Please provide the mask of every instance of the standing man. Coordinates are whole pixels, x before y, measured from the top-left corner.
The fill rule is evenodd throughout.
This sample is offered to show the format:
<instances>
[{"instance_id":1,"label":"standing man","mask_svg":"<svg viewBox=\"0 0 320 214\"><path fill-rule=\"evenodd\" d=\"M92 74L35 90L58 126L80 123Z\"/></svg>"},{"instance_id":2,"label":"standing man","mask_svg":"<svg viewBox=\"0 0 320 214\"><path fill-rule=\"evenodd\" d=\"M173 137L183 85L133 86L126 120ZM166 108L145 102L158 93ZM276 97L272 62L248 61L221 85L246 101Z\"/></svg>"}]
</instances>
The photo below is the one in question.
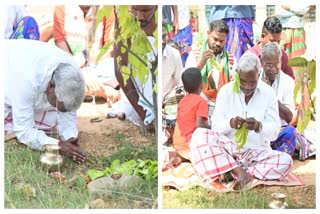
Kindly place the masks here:
<instances>
[{"instance_id":1,"label":"standing man","mask_svg":"<svg viewBox=\"0 0 320 214\"><path fill-rule=\"evenodd\" d=\"M31 40L7 40L5 48L4 93L4 114L5 134L14 132L18 140L34 149L40 149L45 145L52 144L61 146L64 153L78 163L82 163L87 159L84 153L81 149L77 139L78 133L76 122L76 111L80 106L84 97L85 84L80 68L72 58L68 54L56 47L50 44ZM57 126L58 129L59 139L55 139L46 135L43 130L51 130Z\"/></svg>"}]
</instances>

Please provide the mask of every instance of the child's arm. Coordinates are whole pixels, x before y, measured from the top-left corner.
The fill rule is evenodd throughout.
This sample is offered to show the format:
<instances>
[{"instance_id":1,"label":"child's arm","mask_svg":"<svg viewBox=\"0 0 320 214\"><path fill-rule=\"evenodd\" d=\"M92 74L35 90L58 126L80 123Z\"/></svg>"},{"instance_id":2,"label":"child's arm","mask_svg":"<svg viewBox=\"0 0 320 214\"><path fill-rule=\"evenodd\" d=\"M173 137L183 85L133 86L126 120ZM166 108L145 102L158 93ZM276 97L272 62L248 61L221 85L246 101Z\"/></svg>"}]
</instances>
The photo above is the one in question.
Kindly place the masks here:
<instances>
[{"instance_id":1,"label":"child's arm","mask_svg":"<svg viewBox=\"0 0 320 214\"><path fill-rule=\"evenodd\" d=\"M205 128L210 129L211 127L209 126L207 118L202 117L198 116L197 115L196 122L196 127L199 128Z\"/></svg>"}]
</instances>

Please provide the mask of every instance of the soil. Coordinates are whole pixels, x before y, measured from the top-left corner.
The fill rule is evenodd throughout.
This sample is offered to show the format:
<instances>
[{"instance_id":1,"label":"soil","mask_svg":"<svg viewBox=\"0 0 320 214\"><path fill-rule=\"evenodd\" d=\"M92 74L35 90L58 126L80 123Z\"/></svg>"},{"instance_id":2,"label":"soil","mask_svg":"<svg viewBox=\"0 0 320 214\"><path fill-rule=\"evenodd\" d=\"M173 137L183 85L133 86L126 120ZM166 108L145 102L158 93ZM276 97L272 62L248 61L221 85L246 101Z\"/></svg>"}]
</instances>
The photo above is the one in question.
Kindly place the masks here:
<instances>
[{"instance_id":1,"label":"soil","mask_svg":"<svg viewBox=\"0 0 320 214\"><path fill-rule=\"evenodd\" d=\"M94 105L91 103L84 103L78 113L78 118L79 140L81 143L81 147L88 153L95 156L108 156L114 153L116 149L120 142L114 137L115 134L120 133L124 134L129 143L136 145L147 144L151 143L149 138L142 135L140 131L140 128L136 126L128 121L121 121L116 118L106 118L106 114L108 109L106 104L100 104ZM98 117L103 121L99 122L91 122L91 119L97 118Z\"/></svg>"}]
</instances>

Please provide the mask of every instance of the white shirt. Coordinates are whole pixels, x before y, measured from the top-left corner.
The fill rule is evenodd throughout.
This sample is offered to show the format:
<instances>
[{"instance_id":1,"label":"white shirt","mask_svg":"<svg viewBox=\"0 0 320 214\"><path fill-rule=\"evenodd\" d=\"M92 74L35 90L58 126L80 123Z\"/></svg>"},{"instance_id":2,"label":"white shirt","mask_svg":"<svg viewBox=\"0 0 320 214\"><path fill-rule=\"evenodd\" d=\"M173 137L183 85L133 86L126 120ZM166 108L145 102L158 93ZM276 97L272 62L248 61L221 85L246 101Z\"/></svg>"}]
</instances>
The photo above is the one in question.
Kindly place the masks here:
<instances>
[{"instance_id":1,"label":"white shirt","mask_svg":"<svg viewBox=\"0 0 320 214\"><path fill-rule=\"evenodd\" d=\"M295 109L294 100L294 90L295 84L293 79L289 76L281 71L280 71L272 85L272 87L279 101L288 108L293 114ZM264 81L265 75L263 69L261 69L260 78L260 79ZM283 125L287 124L285 120L282 120L281 123Z\"/></svg>"},{"instance_id":2,"label":"white shirt","mask_svg":"<svg viewBox=\"0 0 320 214\"><path fill-rule=\"evenodd\" d=\"M244 118L247 116L247 118L252 117L262 123L262 129L259 134L252 130L249 130L247 141L243 148L246 149L264 149L271 150L270 141L274 140L277 138L280 128L280 122L277 98L272 88L265 83L259 80L256 90L246 106L245 97L242 91L240 90L239 94L234 93L233 90L234 81L228 83L221 88L217 96L216 107L212 117L211 129L226 136L234 141L236 129L230 128L230 120L237 116Z\"/></svg>"},{"instance_id":3,"label":"white shirt","mask_svg":"<svg viewBox=\"0 0 320 214\"><path fill-rule=\"evenodd\" d=\"M168 45L167 44L163 51L162 68L162 97L163 97L167 94L176 86L180 86L182 82L181 80L181 76L183 71L183 68L181 59L180 54L178 50Z\"/></svg>"},{"instance_id":4,"label":"white shirt","mask_svg":"<svg viewBox=\"0 0 320 214\"><path fill-rule=\"evenodd\" d=\"M4 105L12 107L13 129L19 141L35 149L39 149L46 144L57 144L59 140L46 136L44 132L35 128L34 115L39 112L43 112L53 108L47 100L47 96L46 91L53 72L59 63L67 63L79 68L79 72L81 72L80 68L72 58L62 50L50 44L32 40L5 40L4 53L5 58L4 81ZM62 140L67 140L72 137L77 137L78 133L76 125L76 112L68 112L64 113L57 111L58 131Z\"/></svg>"},{"instance_id":5,"label":"white shirt","mask_svg":"<svg viewBox=\"0 0 320 214\"><path fill-rule=\"evenodd\" d=\"M4 38L8 40L13 32L14 28L16 28L17 25L20 19L27 15L27 11L24 5L9 5L4 8L4 27L5 25Z\"/></svg>"}]
</instances>

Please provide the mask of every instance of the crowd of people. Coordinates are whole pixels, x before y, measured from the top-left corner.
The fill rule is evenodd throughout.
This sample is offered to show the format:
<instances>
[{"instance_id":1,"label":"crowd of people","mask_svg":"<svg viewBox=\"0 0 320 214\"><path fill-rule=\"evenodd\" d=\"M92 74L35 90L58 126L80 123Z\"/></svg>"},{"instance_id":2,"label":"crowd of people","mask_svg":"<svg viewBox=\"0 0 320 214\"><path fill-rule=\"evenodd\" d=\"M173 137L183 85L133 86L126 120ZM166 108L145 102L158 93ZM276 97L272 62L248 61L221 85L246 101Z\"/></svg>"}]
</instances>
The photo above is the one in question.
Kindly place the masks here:
<instances>
[{"instance_id":1,"label":"crowd of people","mask_svg":"<svg viewBox=\"0 0 320 214\"><path fill-rule=\"evenodd\" d=\"M171 6L173 17L171 22L166 19L162 34L163 64L163 74L164 78L163 87L162 138L163 150L163 170L173 167L178 167L181 162L190 162L194 169L204 182L210 182L218 180L229 173L235 181L234 190L242 189L254 178L265 180L282 180L289 174L293 166L293 157L295 153L300 155L299 159L305 159L311 155L310 145L316 143L308 141L296 128L299 102L294 101L294 89L299 69L288 66L288 61L294 57L301 56L306 52L305 33L303 26L304 15L314 6L276 6L275 15L265 18L259 39L254 45L253 21L257 15L252 5L211 6L208 28L200 48L191 45L188 49L189 56L185 58L185 45L181 46L185 40L176 36L181 31L176 29L175 23L179 17L179 6ZM240 132L244 133L244 142L240 142L238 136ZM194 11L190 15L190 25L194 23ZM301 156L303 150L309 150L307 155ZM179 45L175 45L170 40L170 34L173 40ZM174 57L180 52L181 60ZM169 49L173 56L168 59ZM168 26L172 22L172 29ZM183 63L190 61L194 63ZM185 15L180 16L184 19Z\"/></svg>"}]
</instances>

